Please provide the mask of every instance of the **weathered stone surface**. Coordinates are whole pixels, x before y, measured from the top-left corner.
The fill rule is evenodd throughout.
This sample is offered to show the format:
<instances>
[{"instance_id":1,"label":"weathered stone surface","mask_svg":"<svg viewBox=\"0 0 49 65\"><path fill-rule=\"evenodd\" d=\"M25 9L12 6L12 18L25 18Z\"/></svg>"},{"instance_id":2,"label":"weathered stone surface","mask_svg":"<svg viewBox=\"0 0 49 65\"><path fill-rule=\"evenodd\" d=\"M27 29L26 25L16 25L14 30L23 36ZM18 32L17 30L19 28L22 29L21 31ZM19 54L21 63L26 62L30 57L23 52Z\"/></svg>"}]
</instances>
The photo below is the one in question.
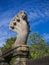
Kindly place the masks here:
<instances>
[{"instance_id":1,"label":"weathered stone surface","mask_svg":"<svg viewBox=\"0 0 49 65\"><path fill-rule=\"evenodd\" d=\"M26 58L18 58L16 59L15 60L13 65L26 65ZM16 61L17 61L17 62L16 63Z\"/></svg>"},{"instance_id":2,"label":"weathered stone surface","mask_svg":"<svg viewBox=\"0 0 49 65\"><path fill-rule=\"evenodd\" d=\"M18 15L14 17L10 24L10 29L15 32L17 33L17 38L15 42L12 46L12 48L18 47L17 48L16 50L15 48L13 55L17 57L16 58L13 64L14 65L26 65L26 61L28 58L27 59L28 55L27 57L28 53L28 49L29 49L27 45L27 40L30 29L27 17L26 13L23 11L21 11L21 12L17 14Z\"/></svg>"},{"instance_id":3,"label":"weathered stone surface","mask_svg":"<svg viewBox=\"0 0 49 65\"><path fill-rule=\"evenodd\" d=\"M28 51L29 49L30 48L26 45L18 45L18 49L17 47L16 51Z\"/></svg>"},{"instance_id":4,"label":"weathered stone surface","mask_svg":"<svg viewBox=\"0 0 49 65\"><path fill-rule=\"evenodd\" d=\"M17 38L14 44L13 43L13 47L17 47L15 46L22 44L26 44L28 36L30 29L28 22L26 13L23 11L22 11L16 15L13 19L10 24L10 29L15 32L17 33Z\"/></svg>"}]
</instances>

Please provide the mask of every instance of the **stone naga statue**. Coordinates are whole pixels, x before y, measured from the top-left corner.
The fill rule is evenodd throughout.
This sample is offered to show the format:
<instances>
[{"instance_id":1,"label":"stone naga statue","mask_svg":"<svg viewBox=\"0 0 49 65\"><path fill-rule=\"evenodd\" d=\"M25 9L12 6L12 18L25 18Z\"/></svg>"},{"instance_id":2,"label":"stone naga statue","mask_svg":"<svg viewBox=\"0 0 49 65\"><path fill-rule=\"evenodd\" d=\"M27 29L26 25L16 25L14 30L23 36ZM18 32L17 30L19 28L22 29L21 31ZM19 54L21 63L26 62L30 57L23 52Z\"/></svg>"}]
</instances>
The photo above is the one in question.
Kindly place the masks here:
<instances>
[{"instance_id":1,"label":"stone naga statue","mask_svg":"<svg viewBox=\"0 0 49 65\"><path fill-rule=\"evenodd\" d=\"M10 29L15 32L17 33L17 37L15 42L14 44L15 48L17 45L23 45L21 44L26 45L27 40L30 29L29 23L28 22L26 13L23 11L22 11L16 15L13 19L10 24Z\"/></svg>"}]
</instances>

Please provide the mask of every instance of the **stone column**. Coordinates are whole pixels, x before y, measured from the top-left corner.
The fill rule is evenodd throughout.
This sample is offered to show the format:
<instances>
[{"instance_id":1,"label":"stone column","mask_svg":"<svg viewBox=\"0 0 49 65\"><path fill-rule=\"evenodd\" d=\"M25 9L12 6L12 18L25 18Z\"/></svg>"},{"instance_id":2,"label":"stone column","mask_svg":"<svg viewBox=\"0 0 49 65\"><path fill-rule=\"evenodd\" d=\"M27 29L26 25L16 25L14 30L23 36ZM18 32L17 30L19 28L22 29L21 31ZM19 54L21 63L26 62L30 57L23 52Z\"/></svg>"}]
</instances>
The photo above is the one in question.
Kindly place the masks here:
<instances>
[{"instance_id":1,"label":"stone column","mask_svg":"<svg viewBox=\"0 0 49 65\"><path fill-rule=\"evenodd\" d=\"M12 48L15 48L13 55L13 56L17 57L16 58L13 65L26 65L26 60L28 59L29 51L29 47L27 45L27 39L29 34L30 28L27 17L26 13L23 11L21 11L21 12L17 14L18 15L14 17L10 24L10 29L15 32L17 33L17 37L15 42L12 46Z\"/></svg>"}]
</instances>

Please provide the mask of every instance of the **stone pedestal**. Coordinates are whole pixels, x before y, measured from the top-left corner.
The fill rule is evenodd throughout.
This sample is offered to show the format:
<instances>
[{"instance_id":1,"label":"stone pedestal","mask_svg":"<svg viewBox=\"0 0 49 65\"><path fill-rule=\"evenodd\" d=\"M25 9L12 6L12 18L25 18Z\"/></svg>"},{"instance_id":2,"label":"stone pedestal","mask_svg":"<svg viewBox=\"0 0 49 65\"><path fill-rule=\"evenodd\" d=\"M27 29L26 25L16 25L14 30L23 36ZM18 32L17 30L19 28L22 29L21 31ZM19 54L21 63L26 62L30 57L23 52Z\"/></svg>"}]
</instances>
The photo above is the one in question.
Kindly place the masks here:
<instances>
[{"instance_id":1,"label":"stone pedestal","mask_svg":"<svg viewBox=\"0 0 49 65\"><path fill-rule=\"evenodd\" d=\"M29 47L26 45L21 45L17 46L17 47L14 51L13 57L14 55L16 58L13 65L26 65L26 62L28 58L29 54Z\"/></svg>"}]
</instances>

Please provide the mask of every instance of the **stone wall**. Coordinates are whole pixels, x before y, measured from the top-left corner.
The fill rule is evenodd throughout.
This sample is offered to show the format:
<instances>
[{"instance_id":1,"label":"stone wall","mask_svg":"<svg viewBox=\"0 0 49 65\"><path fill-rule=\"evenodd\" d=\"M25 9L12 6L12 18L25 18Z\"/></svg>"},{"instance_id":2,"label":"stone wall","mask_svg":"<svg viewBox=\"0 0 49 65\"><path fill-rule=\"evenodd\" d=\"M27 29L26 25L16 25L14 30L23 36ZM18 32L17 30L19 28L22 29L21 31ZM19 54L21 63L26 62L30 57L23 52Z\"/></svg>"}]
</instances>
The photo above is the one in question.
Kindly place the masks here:
<instances>
[{"instance_id":1,"label":"stone wall","mask_svg":"<svg viewBox=\"0 0 49 65\"><path fill-rule=\"evenodd\" d=\"M49 56L47 56L37 59L33 60L29 60L27 61L27 65L49 65Z\"/></svg>"}]
</instances>

